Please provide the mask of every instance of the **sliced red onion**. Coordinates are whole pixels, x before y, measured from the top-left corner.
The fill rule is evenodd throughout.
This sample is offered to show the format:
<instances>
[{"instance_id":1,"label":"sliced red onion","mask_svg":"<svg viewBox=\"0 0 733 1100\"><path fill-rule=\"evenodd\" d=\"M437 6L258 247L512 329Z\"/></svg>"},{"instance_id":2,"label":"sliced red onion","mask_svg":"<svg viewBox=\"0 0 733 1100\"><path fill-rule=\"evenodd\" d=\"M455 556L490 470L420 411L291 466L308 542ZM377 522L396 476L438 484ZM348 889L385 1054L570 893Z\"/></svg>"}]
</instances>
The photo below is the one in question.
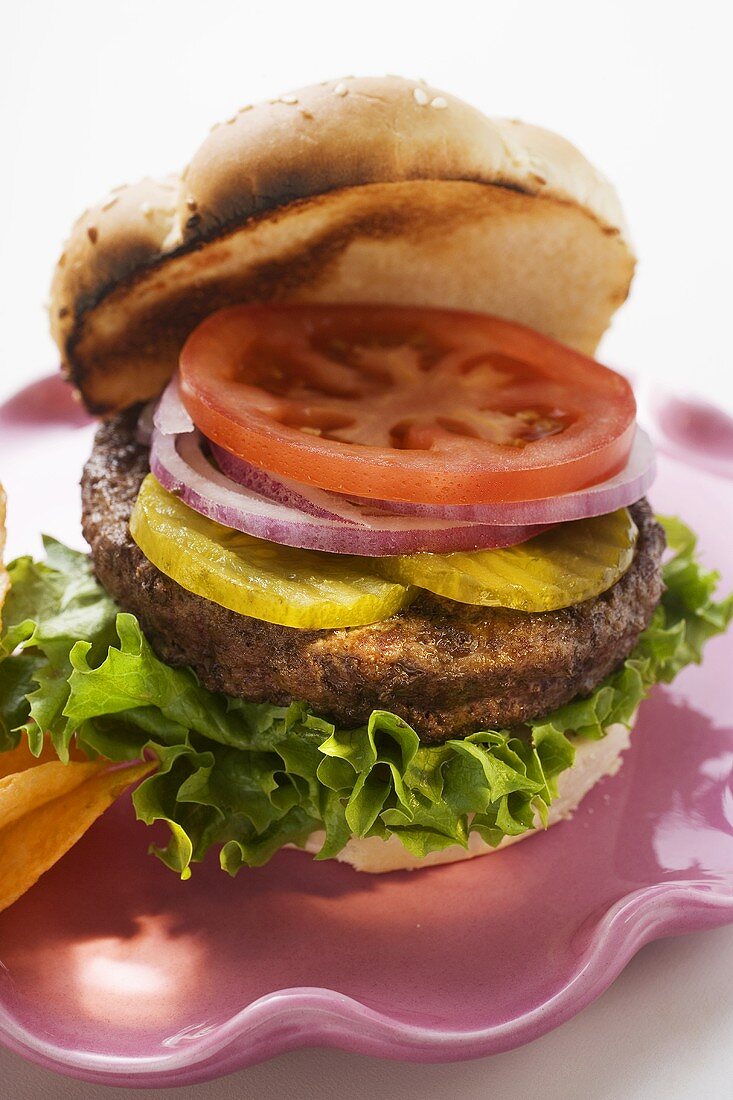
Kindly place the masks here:
<instances>
[{"instance_id":1,"label":"sliced red onion","mask_svg":"<svg viewBox=\"0 0 733 1100\"><path fill-rule=\"evenodd\" d=\"M154 426L164 436L193 432L195 426L181 399L179 384L179 376L177 372L171 379L161 397L154 415Z\"/></svg>"},{"instance_id":2,"label":"sliced red onion","mask_svg":"<svg viewBox=\"0 0 733 1100\"><path fill-rule=\"evenodd\" d=\"M155 430L151 445L151 470L165 488L177 494L188 505L201 514L235 530L285 545L324 551L369 556L385 556L418 552L449 552L457 550L482 549L515 545L526 540L546 528L533 526L501 527L400 517L375 518L358 523L333 515L329 518L305 513L264 496L232 481L214 467L205 455L203 438L198 431L177 436L165 435Z\"/></svg>"},{"instance_id":3,"label":"sliced red onion","mask_svg":"<svg viewBox=\"0 0 733 1100\"><path fill-rule=\"evenodd\" d=\"M280 478L234 455L211 441L206 442L218 467L228 478L270 500L275 501L309 515L341 520L353 524L364 524L376 518L384 518L387 511L376 501L365 501L351 502L347 497L311 486Z\"/></svg>"},{"instance_id":4,"label":"sliced red onion","mask_svg":"<svg viewBox=\"0 0 733 1100\"><path fill-rule=\"evenodd\" d=\"M403 516L415 519L475 523L492 526L548 525L606 514L636 502L644 495L654 480L656 469L654 448L647 434L638 427L630 457L625 469L613 478L586 489L558 496L530 501L487 504L442 506L353 498L277 477L211 443L210 448L217 465L228 477L268 498L313 515L329 515L357 523L373 517Z\"/></svg>"}]
</instances>

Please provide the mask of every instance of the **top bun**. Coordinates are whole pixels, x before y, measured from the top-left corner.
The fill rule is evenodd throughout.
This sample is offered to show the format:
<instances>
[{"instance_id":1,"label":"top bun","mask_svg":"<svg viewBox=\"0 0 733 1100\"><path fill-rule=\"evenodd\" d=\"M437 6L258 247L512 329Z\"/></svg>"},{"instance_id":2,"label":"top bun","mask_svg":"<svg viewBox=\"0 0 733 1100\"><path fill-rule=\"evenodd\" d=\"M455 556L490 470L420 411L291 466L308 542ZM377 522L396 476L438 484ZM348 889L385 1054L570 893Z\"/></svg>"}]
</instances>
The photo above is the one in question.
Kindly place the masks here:
<instances>
[{"instance_id":1,"label":"top bun","mask_svg":"<svg viewBox=\"0 0 733 1100\"><path fill-rule=\"evenodd\" d=\"M523 323L591 355L614 313L626 297L635 263L614 189L569 142L547 131L512 120L490 119L458 99L418 81L387 77L333 80L242 110L225 124L214 127L182 175L118 189L78 219L54 275L51 305L52 329L64 366L90 410L106 416L158 393L175 368L182 342L197 323L216 308L245 301L361 301L437 306L486 312Z\"/></svg>"}]
</instances>

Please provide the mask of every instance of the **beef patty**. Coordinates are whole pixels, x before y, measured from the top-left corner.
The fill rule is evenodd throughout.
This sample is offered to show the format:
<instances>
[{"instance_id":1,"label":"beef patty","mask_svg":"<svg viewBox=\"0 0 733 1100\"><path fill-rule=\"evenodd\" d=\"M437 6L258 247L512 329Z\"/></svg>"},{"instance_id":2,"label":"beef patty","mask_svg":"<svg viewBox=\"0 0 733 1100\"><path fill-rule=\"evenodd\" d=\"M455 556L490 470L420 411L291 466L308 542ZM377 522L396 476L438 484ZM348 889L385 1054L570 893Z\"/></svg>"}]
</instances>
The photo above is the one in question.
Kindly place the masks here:
<instances>
[{"instance_id":1,"label":"beef patty","mask_svg":"<svg viewBox=\"0 0 733 1100\"><path fill-rule=\"evenodd\" d=\"M364 723L373 709L388 709L410 722L424 742L437 742L484 728L504 729L543 715L578 696L588 695L628 654L647 625L662 593L660 564L665 538L645 499L630 509L640 531L633 562L624 576L606 593L573 607L541 614L464 605L423 592L410 606L382 622L362 627L332 630L305 630L275 625L233 612L183 589L149 562L129 535L129 519L141 482L148 471L148 448L136 442L134 409L100 427L82 479L83 525L98 578L123 609L134 613L157 654L170 665L190 665L207 688L250 700L286 704L293 700L307 701L317 713L349 728Z\"/></svg>"}]
</instances>

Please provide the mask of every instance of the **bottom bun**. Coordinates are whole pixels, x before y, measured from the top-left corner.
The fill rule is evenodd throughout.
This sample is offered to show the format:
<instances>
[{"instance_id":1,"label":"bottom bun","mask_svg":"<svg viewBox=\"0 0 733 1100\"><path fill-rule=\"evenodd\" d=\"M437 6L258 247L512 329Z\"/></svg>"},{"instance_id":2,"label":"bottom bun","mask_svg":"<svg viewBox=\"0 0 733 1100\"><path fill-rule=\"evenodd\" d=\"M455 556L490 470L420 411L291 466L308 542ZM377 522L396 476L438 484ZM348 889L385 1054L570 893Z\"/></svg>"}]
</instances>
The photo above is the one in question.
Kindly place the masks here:
<instances>
[{"instance_id":1,"label":"bottom bun","mask_svg":"<svg viewBox=\"0 0 733 1100\"><path fill-rule=\"evenodd\" d=\"M361 839L352 837L335 858L350 864L358 871L373 873L415 869L460 861L494 853L509 845L544 831L537 816L535 820L536 829L514 836L505 837L498 847L489 846L477 833L471 833L467 850L456 844L421 858L411 855L394 834L386 840L376 837ZM558 795L549 809L548 827L570 817L583 798L602 777L616 774L622 764L621 755L629 746L630 734L636 715L628 726L618 723L610 726L601 740L575 741L576 753L574 765L558 778ZM314 855L320 850L326 834L319 830L310 835L303 848Z\"/></svg>"}]
</instances>

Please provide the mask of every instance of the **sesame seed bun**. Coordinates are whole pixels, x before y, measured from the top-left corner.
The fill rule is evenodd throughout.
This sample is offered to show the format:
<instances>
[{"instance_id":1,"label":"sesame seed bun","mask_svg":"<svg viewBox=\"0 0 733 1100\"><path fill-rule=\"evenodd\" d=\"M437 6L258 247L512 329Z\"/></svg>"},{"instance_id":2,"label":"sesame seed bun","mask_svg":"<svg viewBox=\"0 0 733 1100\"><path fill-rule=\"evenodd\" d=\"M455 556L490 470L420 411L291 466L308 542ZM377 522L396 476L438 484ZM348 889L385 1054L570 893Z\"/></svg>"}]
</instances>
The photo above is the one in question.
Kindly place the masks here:
<instances>
[{"instance_id":1,"label":"sesame seed bun","mask_svg":"<svg viewBox=\"0 0 733 1100\"><path fill-rule=\"evenodd\" d=\"M378 837L362 839L352 838L335 858L353 866L356 870L369 873L381 873L400 870L409 870L466 860L496 852L509 845L536 835L543 830L540 821L536 818L536 831L530 831L514 837L506 836L497 848L493 848L474 833L470 834L468 850L455 845L420 858L411 855L394 835L385 841ZM576 755L573 767L560 775L558 782L558 796L549 808L548 827L570 818L584 797L603 777L615 775L622 765L622 753L628 748L634 719L629 727L619 723L609 726L602 740L576 742ZM323 843L326 833L319 831L310 836L304 848L307 852L316 854Z\"/></svg>"},{"instance_id":2,"label":"sesame seed bun","mask_svg":"<svg viewBox=\"0 0 733 1100\"><path fill-rule=\"evenodd\" d=\"M191 329L214 308L250 300L365 301L437 306L483 311L527 324L588 354L594 351L616 308L626 297L635 264L622 213L613 188L572 145L552 133L514 120L490 119L457 98L420 82L388 77L337 80L306 88L242 111L210 133L181 175L119 189L78 219L55 272L51 302L52 329L66 370L91 411L106 415L155 395L175 368L180 347Z\"/></svg>"}]
</instances>

